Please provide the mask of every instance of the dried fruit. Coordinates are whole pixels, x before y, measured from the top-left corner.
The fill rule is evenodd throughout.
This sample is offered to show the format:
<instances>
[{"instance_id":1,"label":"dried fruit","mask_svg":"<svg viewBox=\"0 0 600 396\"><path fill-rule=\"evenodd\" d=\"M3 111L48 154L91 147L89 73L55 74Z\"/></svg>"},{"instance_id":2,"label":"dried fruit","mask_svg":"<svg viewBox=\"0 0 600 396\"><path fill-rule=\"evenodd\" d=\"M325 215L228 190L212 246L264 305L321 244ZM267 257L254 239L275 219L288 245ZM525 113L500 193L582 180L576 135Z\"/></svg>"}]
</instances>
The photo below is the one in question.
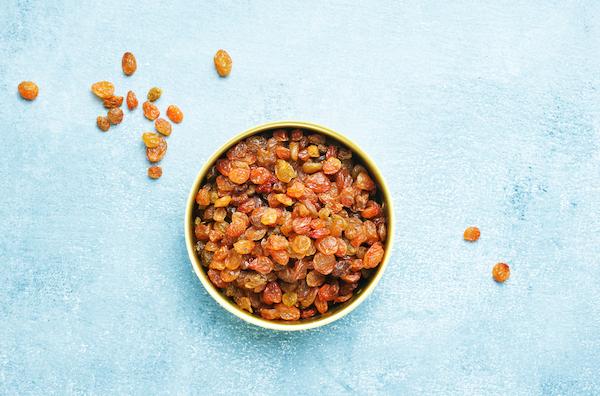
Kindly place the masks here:
<instances>
[{"instance_id":1,"label":"dried fruit","mask_svg":"<svg viewBox=\"0 0 600 396\"><path fill-rule=\"evenodd\" d=\"M137 64L135 56L130 52L126 52L123 54L122 61L122 69L125 75L130 76L135 72L137 68Z\"/></svg>"},{"instance_id":2,"label":"dried fruit","mask_svg":"<svg viewBox=\"0 0 600 396\"><path fill-rule=\"evenodd\" d=\"M102 99L106 99L112 97L114 94L115 89L113 84L111 82L105 81L101 81L93 84L92 83L91 89L94 94L98 97Z\"/></svg>"},{"instance_id":3,"label":"dried fruit","mask_svg":"<svg viewBox=\"0 0 600 396\"><path fill-rule=\"evenodd\" d=\"M122 110L119 108L110 108L107 113L107 117L110 123L114 125L121 123L124 115Z\"/></svg>"},{"instance_id":4,"label":"dried fruit","mask_svg":"<svg viewBox=\"0 0 600 396\"><path fill-rule=\"evenodd\" d=\"M319 134L305 134L300 130L279 129L267 134L256 135L238 142L216 161L196 196L197 209L194 231L197 252L213 283L241 308L267 319L295 320L306 319L325 313L332 307L353 299L361 279L369 277L383 260L387 229L385 212L374 182L365 167L352 161L352 152Z\"/></svg>"},{"instance_id":5,"label":"dried fruit","mask_svg":"<svg viewBox=\"0 0 600 396\"><path fill-rule=\"evenodd\" d=\"M160 113L159 109L153 104L147 101L143 103L143 110L144 116L148 119L152 121L159 117Z\"/></svg>"},{"instance_id":6,"label":"dried fruit","mask_svg":"<svg viewBox=\"0 0 600 396\"><path fill-rule=\"evenodd\" d=\"M18 86L18 91L20 95L23 99L31 101L35 99L38 95L39 90L37 84L31 81L22 81Z\"/></svg>"},{"instance_id":7,"label":"dried fruit","mask_svg":"<svg viewBox=\"0 0 600 396\"><path fill-rule=\"evenodd\" d=\"M110 122L108 118L109 117L102 116L98 116L97 119L97 124L98 128L105 132L109 130L110 126Z\"/></svg>"},{"instance_id":8,"label":"dried fruit","mask_svg":"<svg viewBox=\"0 0 600 396\"><path fill-rule=\"evenodd\" d=\"M162 118L157 118L155 121L155 129L160 133L163 135L168 136L172 133L172 127L170 123L166 119Z\"/></svg>"},{"instance_id":9,"label":"dried fruit","mask_svg":"<svg viewBox=\"0 0 600 396\"><path fill-rule=\"evenodd\" d=\"M167 109L166 113L168 117L172 122L177 123L177 124L182 122L183 118L184 117L182 112L177 105L169 105Z\"/></svg>"},{"instance_id":10,"label":"dried fruit","mask_svg":"<svg viewBox=\"0 0 600 396\"><path fill-rule=\"evenodd\" d=\"M473 242L478 240L480 236L480 232L479 228L472 226L467 228L466 228L464 232L464 240L468 241Z\"/></svg>"},{"instance_id":11,"label":"dried fruit","mask_svg":"<svg viewBox=\"0 0 600 396\"><path fill-rule=\"evenodd\" d=\"M156 87L152 87L148 92L147 97L148 101L153 102L159 99L162 94L162 90L160 88Z\"/></svg>"},{"instance_id":12,"label":"dried fruit","mask_svg":"<svg viewBox=\"0 0 600 396\"><path fill-rule=\"evenodd\" d=\"M103 103L104 107L109 109L119 107L122 105L123 101L123 97L121 96L113 96L106 99L104 99Z\"/></svg>"},{"instance_id":13,"label":"dried fruit","mask_svg":"<svg viewBox=\"0 0 600 396\"><path fill-rule=\"evenodd\" d=\"M501 283L505 282L510 276L510 268L508 264L504 263L498 263L493 267L492 274L492 275L495 281Z\"/></svg>"},{"instance_id":14,"label":"dried fruit","mask_svg":"<svg viewBox=\"0 0 600 396\"><path fill-rule=\"evenodd\" d=\"M214 61L215 67L220 77L226 77L230 74L232 67L232 60L229 54L225 50L219 49L216 53L214 57Z\"/></svg>"},{"instance_id":15,"label":"dried fruit","mask_svg":"<svg viewBox=\"0 0 600 396\"><path fill-rule=\"evenodd\" d=\"M148 176L153 179L157 179L161 177L162 175L162 168L159 166L152 166L148 168Z\"/></svg>"},{"instance_id":16,"label":"dried fruit","mask_svg":"<svg viewBox=\"0 0 600 396\"><path fill-rule=\"evenodd\" d=\"M142 139L146 147L150 148L154 148L159 146L161 142L162 138L158 134L149 132L146 132L142 134Z\"/></svg>"},{"instance_id":17,"label":"dried fruit","mask_svg":"<svg viewBox=\"0 0 600 396\"><path fill-rule=\"evenodd\" d=\"M126 101L128 108L130 111L138 107L138 101L136 96L134 92L132 91L128 91L126 99Z\"/></svg>"},{"instance_id":18,"label":"dried fruit","mask_svg":"<svg viewBox=\"0 0 600 396\"><path fill-rule=\"evenodd\" d=\"M165 139L159 136L159 142L158 146L152 148L146 147L146 154L149 161L153 163L159 162L163 158L166 153L167 149L167 143Z\"/></svg>"}]
</instances>

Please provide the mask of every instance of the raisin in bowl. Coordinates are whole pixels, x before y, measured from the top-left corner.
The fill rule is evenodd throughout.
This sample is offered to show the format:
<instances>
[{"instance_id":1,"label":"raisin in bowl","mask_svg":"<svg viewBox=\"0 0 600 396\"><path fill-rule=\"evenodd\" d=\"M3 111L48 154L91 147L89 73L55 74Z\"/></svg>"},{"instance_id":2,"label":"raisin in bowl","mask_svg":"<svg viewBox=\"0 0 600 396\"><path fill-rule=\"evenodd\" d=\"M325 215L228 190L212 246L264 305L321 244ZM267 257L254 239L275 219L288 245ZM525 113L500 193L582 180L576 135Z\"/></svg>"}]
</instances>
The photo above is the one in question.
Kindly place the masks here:
<instances>
[{"instance_id":1,"label":"raisin in bowl","mask_svg":"<svg viewBox=\"0 0 600 396\"><path fill-rule=\"evenodd\" d=\"M372 160L357 146L342 135L319 125L303 122L276 122L258 126L242 133L227 143L208 160L197 176L188 199L185 217L185 231L187 250L197 276L210 295L225 309L249 323L275 330L303 330L328 324L346 315L364 301L379 281L390 258L394 222L390 194L379 171Z\"/></svg>"}]
</instances>

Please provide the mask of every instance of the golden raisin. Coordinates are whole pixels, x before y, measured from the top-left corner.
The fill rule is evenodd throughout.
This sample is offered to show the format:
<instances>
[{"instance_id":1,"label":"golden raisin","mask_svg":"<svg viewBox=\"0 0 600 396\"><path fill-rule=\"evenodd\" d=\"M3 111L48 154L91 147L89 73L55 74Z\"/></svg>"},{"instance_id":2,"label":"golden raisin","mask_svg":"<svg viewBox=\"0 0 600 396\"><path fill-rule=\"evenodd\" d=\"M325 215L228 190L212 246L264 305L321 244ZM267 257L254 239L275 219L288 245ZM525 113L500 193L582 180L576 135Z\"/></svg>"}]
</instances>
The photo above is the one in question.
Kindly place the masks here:
<instances>
[{"instance_id":1,"label":"golden raisin","mask_svg":"<svg viewBox=\"0 0 600 396\"><path fill-rule=\"evenodd\" d=\"M296 173L292 166L288 162L284 160L279 159L276 163L275 168L275 174L279 180L286 183L290 182L292 178L296 177Z\"/></svg>"},{"instance_id":2,"label":"golden raisin","mask_svg":"<svg viewBox=\"0 0 600 396\"><path fill-rule=\"evenodd\" d=\"M277 219L277 212L276 210L272 208L268 208L262 215L260 220L262 224L267 225L272 225L276 223Z\"/></svg>"},{"instance_id":3,"label":"golden raisin","mask_svg":"<svg viewBox=\"0 0 600 396\"><path fill-rule=\"evenodd\" d=\"M163 158L166 153L167 149L167 143L165 139L159 136L159 142L158 146L152 148L146 147L146 154L149 161L153 163L159 162Z\"/></svg>"},{"instance_id":4,"label":"golden raisin","mask_svg":"<svg viewBox=\"0 0 600 396\"><path fill-rule=\"evenodd\" d=\"M162 90L160 88L156 87L152 87L149 91L147 95L147 97L148 101L153 102L159 99L162 94Z\"/></svg>"},{"instance_id":5,"label":"golden raisin","mask_svg":"<svg viewBox=\"0 0 600 396\"><path fill-rule=\"evenodd\" d=\"M226 207L231 201L232 197L228 195L217 199L214 203L215 208L222 207Z\"/></svg>"},{"instance_id":6,"label":"golden raisin","mask_svg":"<svg viewBox=\"0 0 600 396\"><path fill-rule=\"evenodd\" d=\"M162 168L159 166L152 166L148 168L148 176L153 179L157 179L161 177L162 175Z\"/></svg>"},{"instance_id":7,"label":"golden raisin","mask_svg":"<svg viewBox=\"0 0 600 396\"><path fill-rule=\"evenodd\" d=\"M167 109L166 113L168 117L172 122L177 123L177 124L182 122L183 118L184 117L182 112L177 105L169 105Z\"/></svg>"},{"instance_id":8,"label":"golden raisin","mask_svg":"<svg viewBox=\"0 0 600 396\"><path fill-rule=\"evenodd\" d=\"M467 228L466 228L464 232L464 240L473 242L478 240L480 236L480 232L479 228L472 226Z\"/></svg>"},{"instance_id":9,"label":"golden raisin","mask_svg":"<svg viewBox=\"0 0 600 396\"><path fill-rule=\"evenodd\" d=\"M137 108L138 104L138 100L134 92L132 91L128 91L126 99L126 102L129 110L133 110L133 109Z\"/></svg>"},{"instance_id":10,"label":"golden raisin","mask_svg":"<svg viewBox=\"0 0 600 396\"><path fill-rule=\"evenodd\" d=\"M114 94L115 89L113 84L111 82L105 81L101 81L93 84L92 83L91 89L94 94L98 97L102 99L106 99L112 97Z\"/></svg>"},{"instance_id":11,"label":"golden raisin","mask_svg":"<svg viewBox=\"0 0 600 396\"><path fill-rule=\"evenodd\" d=\"M232 67L232 60L229 54L225 50L219 49L216 53L214 57L214 61L215 67L220 77L226 77L230 74Z\"/></svg>"},{"instance_id":12,"label":"golden raisin","mask_svg":"<svg viewBox=\"0 0 600 396\"><path fill-rule=\"evenodd\" d=\"M21 97L24 99L31 101L35 99L38 95L39 90L37 84L31 81L22 81L18 86L18 90Z\"/></svg>"},{"instance_id":13,"label":"golden raisin","mask_svg":"<svg viewBox=\"0 0 600 396\"><path fill-rule=\"evenodd\" d=\"M505 282L510 276L510 268L508 264L504 263L498 263L493 267L492 274L492 275L495 281L501 283Z\"/></svg>"},{"instance_id":14,"label":"golden raisin","mask_svg":"<svg viewBox=\"0 0 600 396\"><path fill-rule=\"evenodd\" d=\"M146 147L151 148L153 148L158 147L160 143L162 138L157 134L155 133L146 132L142 134L142 139Z\"/></svg>"},{"instance_id":15,"label":"golden raisin","mask_svg":"<svg viewBox=\"0 0 600 396\"><path fill-rule=\"evenodd\" d=\"M122 69L125 75L130 76L135 72L137 68L137 64L135 56L130 52L126 52L123 54L122 61Z\"/></svg>"},{"instance_id":16,"label":"golden raisin","mask_svg":"<svg viewBox=\"0 0 600 396\"><path fill-rule=\"evenodd\" d=\"M119 108L112 108L108 110L107 115L109 122L114 125L121 123L123 119L123 111Z\"/></svg>"},{"instance_id":17,"label":"golden raisin","mask_svg":"<svg viewBox=\"0 0 600 396\"><path fill-rule=\"evenodd\" d=\"M249 254L255 246L255 242L246 240L241 240L234 243L234 248L237 253L242 254Z\"/></svg>"},{"instance_id":18,"label":"golden raisin","mask_svg":"<svg viewBox=\"0 0 600 396\"><path fill-rule=\"evenodd\" d=\"M172 127L170 123L166 119L162 118L157 118L155 121L155 129L161 134L169 137L172 131Z\"/></svg>"},{"instance_id":19,"label":"golden raisin","mask_svg":"<svg viewBox=\"0 0 600 396\"><path fill-rule=\"evenodd\" d=\"M147 101L143 103L143 112L145 117L149 120L154 121L155 119L159 117L160 113L159 109L152 103Z\"/></svg>"},{"instance_id":20,"label":"golden raisin","mask_svg":"<svg viewBox=\"0 0 600 396\"><path fill-rule=\"evenodd\" d=\"M103 103L104 107L109 109L118 107L122 107L121 106L123 102L123 97L121 96L113 96L106 99L104 99Z\"/></svg>"},{"instance_id":21,"label":"golden raisin","mask_svg":"<svg viewBox=\"0 0 600 396\"><path fill-rule=\"evenodd\" d=\"M110 122L108 118L104 116L98 116L97 119L97 124L98 128L105 132L109 130L110 126Z\"/></svg>"}]
</instances>

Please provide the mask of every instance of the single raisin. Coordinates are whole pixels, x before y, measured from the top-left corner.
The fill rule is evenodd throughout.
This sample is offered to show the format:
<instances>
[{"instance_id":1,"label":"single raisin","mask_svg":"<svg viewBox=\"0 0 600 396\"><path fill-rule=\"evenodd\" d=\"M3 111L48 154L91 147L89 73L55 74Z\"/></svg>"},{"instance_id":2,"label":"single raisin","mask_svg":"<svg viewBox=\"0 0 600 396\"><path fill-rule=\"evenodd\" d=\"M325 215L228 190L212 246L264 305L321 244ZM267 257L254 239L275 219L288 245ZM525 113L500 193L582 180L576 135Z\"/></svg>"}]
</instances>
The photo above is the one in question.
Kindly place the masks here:
<instances>
[{"instance_id":1,"label":"single raisin","mask_svg":"<svg viewBox=\"0 0 600 396\"><path fill-rule=\"evenodd\" d=\"M106 81L100 81L92 84L91 89L94 94L98 97L102 99L106 99L112 97L114 94L115 89L114 85L110 82Z\"/></svg>"},{"instance_id":2,"label":"single raisin","mask_svg":"<svg viewBox=\"0 0 600 396\"><path fill-rule=\"evenodd\" d=\"M465 229L463 236L466 241L474 242L478 240L480 236L480 232L479 228L472 226Z\"/></svg>"},{"instance_id":3,"label":"single raisin","mask_svg":"<svg viewBox=\"0 0 600 396\"><path fill-rule=\"evenodd\" d=\"M102 116L98 116L97 119L97 124L98 128L105 132L109 130L110 126L110 122L108 118L109 117Z\"/></svg>"},{"instance_id":4,"label":"single raisin","mask_svg":"<svg viewBox=\"0 0 600 396\"><path fill-rule=\"evenodd\" d=\"M148 101L153 102L159 99L162 94L162 90L160 88L156 87L152 87L148 92L147 97Z\"/></svg>"},{"instance_id":5,"label":"single raisin","mask_svg":"<svg viewBox=\"0 0 600 396\"><path fill-rule=\"evenodd\" d=\"M182 112L177 105L169 105L167 109L166 113L168 117L172 122L177 123L177 124L182 122L183 118L184 117Z\"/></svg>"},{"instance_id":6,"label":"single raisin","mask_svg":"<svg viewBox=\"0 0 600 396\"><path fill-rule=\"evenodd\" d=\"M39 90L37 84L31 81L22 81L18 86L18 91L21 97L26 100L32 101L37 98Z\"/></svg>"},{"instance_id":7,"label":"single raisin","mask_svg":"<svg viewBox=\"0 0 600 396\"><path fill-rule=\"evenodd\" d=\"M135 56L130 52L126 52L123 54L122 61L122 69L125 75L130 76L135 72L137 68L137 64Z\"/></svg>"},{"instance_id":8,"label":"single raisin","mask_svg":"<svg viewBox=\"0 0 600 396\"><path fill-rule=\"evenodd\" d=\"M215 67L220 77L226 77L230 74L232 67L232 60L229 54L223 49L219 49L216 53L214 57L214 61Z\"/></svg>"},{"instance_id":9,"label":"single raisin","mask_svg":"<svg viewBox=\"0 0 600 396\"><path fill-rule=\"evenodd\" d=\"M107 115L109 122L114 125L121 123L123 119L123 111L119 108L112 108L108 110Z\"/></svg>"},{"instance_id":10,"label":"single raisin","mask_svg":"<svg viewBox=\"0 0 600 396\"><path fill-rule=\"evenodd\" d=\"M492 274L493 277L496 282L501 283L505 282L510 276L510 268L508 264L504 263L498 263L493 267Z\"/></svg>"},{"instance_id":11,"label":"single raisin","mask_svg":"<svg viewBox=\"0 0 600 396\"><path fill-rule=\"evenodd\" d=\"M160 113L159 109L152 103L147 101L143 103L143 112L145 117L149 120L154 121L155 119L159 117Z\"/></svg>"},{"instance_id":12,"label":"single raisin","mask_svg":"<svg viewBox=\"0 0 600 396\"><path fill-rule=\"evenodd\" d=\"M123 97L121 96L113 96L106 99L104 99L103 103L104 107L109 109L118 107L122 107L121 106L123 102Z\"/></svg>"},{"instance_id":13,"label":"single raisin","mask_svg":"<svg viewBox=\"0 0 600 396\"><path fill-rule=\"evenodd\" d=\"M380 242L376 242L368 249L363 258L363 264L364 268L370 269L371 268L375 268L382 260L384 255L384 251L383 246Z\"/></svg>"},{"instance_id":14,"label":"single raisin","mask_svg":"<svg viewBox=\"0 0 600 396\"><path fill-rule=\"evenodd\" d=\"M148 168L148 176L153 179L157 179L161 177L162 175L162 168L159 166L152 166Z\"/></svg>"},{"instance_id":15,"label":"single raisin","mask_svg":"<svg viewBox=\"0 0 600 396\"><path fill-rule=\"evenodd\" d=\"M154 148L158 146L159 146L160 143L162 138L158 134L149 132L146 132L142 134L142 139L146 147L150 148Z\"/></svg>"},{"instance_id":16,"label":"single raisin","mask_svg":"<svg viewBox=\"0 0 600 396\"><path fill-rule=\"evenodd\" d=\"M126 99L126 101L128 108L130 111L135 109L138 105L138 101L136 96L134 92L132 91L128 91Z\"/></svg>"},{"instance_id":17,"label":"single raisin","mask_svg":"<svg viewBox=\"0 0 600 396\"><path fill-rule=\"evenodd\" d=\"M172 127L170 123L166 119L162 118L157 118L155 121L155 129L161 134L169 137L172 131Z\"/></svg>"}]
</instances>

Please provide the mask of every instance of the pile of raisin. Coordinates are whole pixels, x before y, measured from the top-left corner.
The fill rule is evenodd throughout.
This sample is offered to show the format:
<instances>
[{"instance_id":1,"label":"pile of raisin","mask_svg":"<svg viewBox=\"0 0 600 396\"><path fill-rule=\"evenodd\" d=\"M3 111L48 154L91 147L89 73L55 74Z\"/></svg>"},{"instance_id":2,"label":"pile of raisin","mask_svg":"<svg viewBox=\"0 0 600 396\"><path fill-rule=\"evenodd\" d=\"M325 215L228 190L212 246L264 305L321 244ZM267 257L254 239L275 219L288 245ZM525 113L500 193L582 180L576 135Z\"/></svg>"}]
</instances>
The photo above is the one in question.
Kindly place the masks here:
<instances>
[{"instance_id":1,"label":"pile of raisin","mask_svg":"<svg viewBox=\"0 0 600 396\"><path fill-rule=\"evenodd\" d=\"M143 114L149 120L154 122L155 128L158 133L148 132L142 133L142 140L146 148L146 156L151 163L159 163L167 152L167 142L163 136L171 136L172 126L170 122L163 118L159 118L161 112L154 103L162 96L162 90L157 87L152 87L147 94L147 101L142 104ZM128 91L126 97L115 95L115 88L113 83L108 81L102 81L92 84L91 89L94 94L103 101L104 107L108 109L106 116L101 115L97 117L97 125L99 129L105 132L109 130L112 125L116 125L122 122L124 114L120 108L125 100L129 111L135 110L139 104L136 94L132 91ZM135 57L130 51L123 54L121 66L124 74L131 77L137 69L137 62ZM183 119L183 114L177 106L171 104L166 111L167 116L173 123L180 123ZM148 176L152 179L159 179L162 175L162 170L160 166L153 165L148 170ZM27 99L31 90L24 82L19 87L22 96ZM35 86L35 96L37 96L37 86Z\"/></svg>"},{"instance_id":2,"label":"pile of raisin","mask_svg":"<svg viewBox=\"0 0 600 396\"><path fill-rule=\"evenodd\" d=\"M332 307L350 300L361 284L383 260L387 228L384 206L374 182L366 168L353 159L352 151L319 134L308 134L299 129L281 130L252 136L236 144L211 168L196 196L197 207L194 228L197 254L211 282L242 309L270 320L301 320L325 313Z\"/></svg>"}]
</instances>

